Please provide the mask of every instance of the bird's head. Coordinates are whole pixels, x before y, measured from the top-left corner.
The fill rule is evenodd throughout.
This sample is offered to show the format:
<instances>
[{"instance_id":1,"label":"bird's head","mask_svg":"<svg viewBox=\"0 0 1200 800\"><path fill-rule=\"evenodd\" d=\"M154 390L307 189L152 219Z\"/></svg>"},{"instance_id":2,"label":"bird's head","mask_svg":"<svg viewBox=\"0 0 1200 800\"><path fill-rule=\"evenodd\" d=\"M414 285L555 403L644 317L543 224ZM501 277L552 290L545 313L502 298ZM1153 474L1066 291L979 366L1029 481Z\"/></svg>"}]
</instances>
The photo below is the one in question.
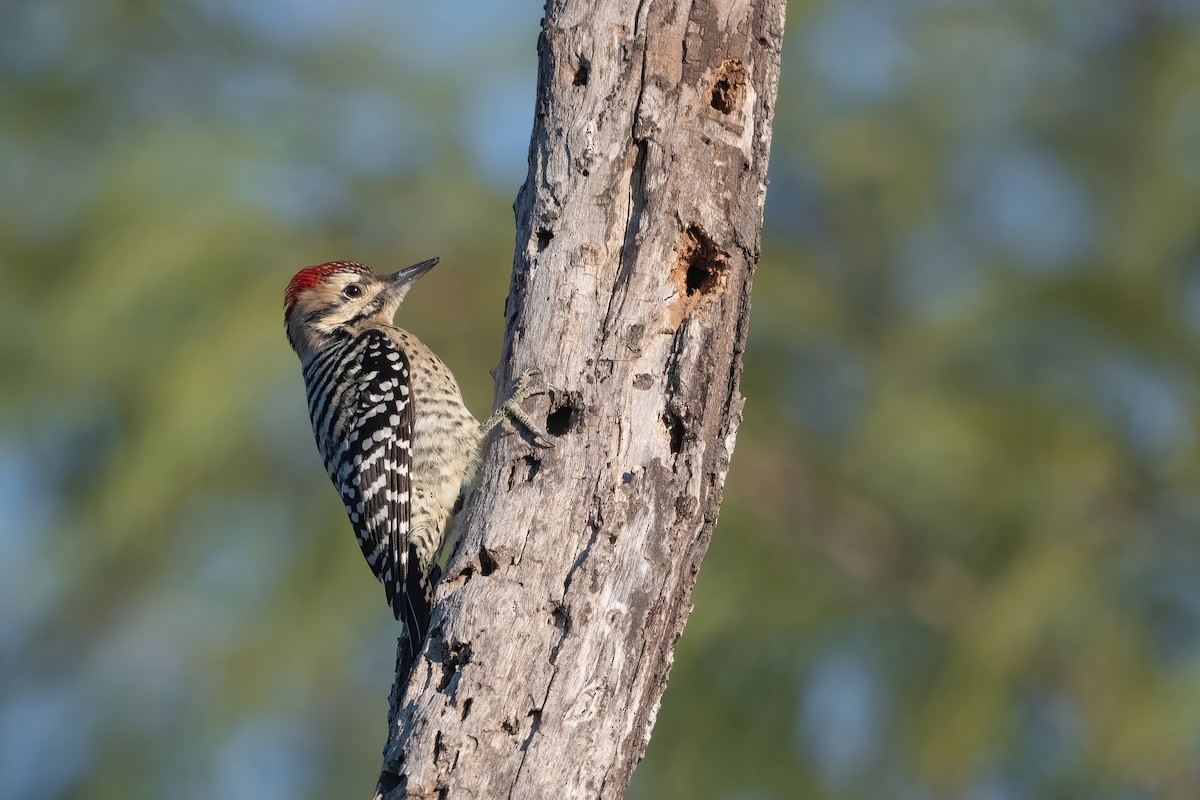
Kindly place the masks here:
<instances>
[{"instance_id":1,"label":"bird's head","mask_svg":"<svg viewBox=\"0 0 1200 800\"><path fill-rule=\"evenodd\" d=\"M391 274L380 274L359 262L331 262L302 269L291 279L284 296L285 323L289 341L303 361L334 339L343 336L353 336L360 330L381 324L390 325L401 303L414 282L438 262L436 257Z\"/></svg>"}]
</instances>

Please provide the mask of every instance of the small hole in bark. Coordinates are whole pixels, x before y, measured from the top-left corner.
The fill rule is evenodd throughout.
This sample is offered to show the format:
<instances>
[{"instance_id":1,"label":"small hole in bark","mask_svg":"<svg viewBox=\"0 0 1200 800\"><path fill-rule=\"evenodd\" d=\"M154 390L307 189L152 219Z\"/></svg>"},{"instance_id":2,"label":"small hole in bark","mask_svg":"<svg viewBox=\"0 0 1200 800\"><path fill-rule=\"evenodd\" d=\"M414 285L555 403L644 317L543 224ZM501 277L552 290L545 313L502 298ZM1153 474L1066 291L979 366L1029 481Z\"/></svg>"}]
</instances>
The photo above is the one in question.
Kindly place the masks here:
<instances>
[{"instance_id":1,"label":"small hole in bark","mask_svg":"<svg viewBox=\"0 0 1200 800\"><path fill-rule=\"evenodd\" d=\"M445 692L461 669L463 667L470 663L471 653L471 646L466 643L457 643L449 646L446 656L442 664L442 675L437 688L438 692Z\"/></svg>"},{"instance_id":2,"label":"small hole in bark","mask_svg":"<svg viewBox=\"0 0 1200 800\"><path fill-rule=\"evenodd\" d=\"M537 248L539 252L543 251L554 238L554 233L549 229L543 228L538 230L537 237Z\"/></svg>"},{"instance_id":3,"label":"small hole in bark","mask_svg":"<svg viewBox=\"0 0 1200 800\"><path fill-rule=\"evenodd\" d=\"M501 729L507 734L511 736L516 736L519 731L519 728L516 720L510 719L505 719L501 724Z\"/></svg>"},{"instance_id":4,"label":"small hole in bark","mask_svg":"<svg viewBox=\"0 0 1200 800\"><path fill-rule=\"evenodd\" d=\"M511 490L519 483L527 483L532 482L540 470L542 461L534 456L528 454L511 463L506 487Z\"/></svg>"},{"instance_id":5,"label":"small hole in bark","mask_svg":"<svg viewBox=\"0 0 1200 800\"><path fill-rule=\"evenodd\" d=\"M729 94L731 87L726 77L720 77L714 85L711 96L711 106L725 114L729 114L732 109L729 99Z\"/></svg>"},{"instance_id":6,"label":"small hole in bark","mask_svg":"<svg viewBox=\"0 0 1200 800\"><path fill-rule=\"evenodd\" d=\"M710 102L711 107L726 115L732 114L738 111L744 99L746 91L745 85L746 79L746 74L741 62L737 60L725 60L718 68L715 74L711 91Z\"/></svg>"},{"instance_id":7,"label":"small hole in bark","mask_svg":"<svg viewBox=\"0 0 1200 800\"><path fill-rule=\"evenodd\" d=\"M478 556L480 568L480 574L483 576L488 576L494 573L498 568L498 562L486 548L481 547Z\"/></svg>"},{"instance_id":8,"label":"small hole in bark","mask_svg":"<svg viewBox=\"0 0 1200 800\"><path fill-rule=\"evenodd\" d=\"M565 435L569 430L573 422L575 407L568 402L550 412L547 416L546 421L546 432L553 436L557 437Z\"/></svg>"},{"instance_id":9,"label":"small hole in bark","mask_svg":"<svg viewBox=\"0 0 1200 800\"><path fill-rule=\"evenodd\" d=\"M385 796L391 792L400 785L402 779L400 775L390 771L385 770L380 773L378 784L379 792Z\"/></svg>"},{"instance_id":10,"label":"small hole in bark","mask_svg":"<svg viewBox=\"0 0 1200 800\"><path fill-rule=\"evenodd\" d=\"M690 311L694 306L694 302L723 288L727 279L728 264L726 256L700 225L692 224L684 231L678 246L678 258L672 274L685 297L693 301L686 310Z\"/></svg>"},{"instance_id":11,"label":"small hole in bark","mask_svg":"<svg viewBox=\"0 0 1200 800\"><path fill-rule=\"evenodd\" d=\"M707 293L708 287L713 281L713 274L702 266L693 264L688 267L686 278L686 290L689 297L697 292Z\"/></svg>"},{"instance_id":12,"label":"small hole in bark","mask_svg":"<svg viewBox=\"0 0 1200 800\"><path fill-rule=\"evenodd\" d=\"M473 701L471 698L468 698L463 701L461 715L460 720L466 720L470 712Z\"/></svg>"},{"instance_id":13,"label":"small hole in bark","mask_svg":"<svg viewBox=\"0 0 1200 800\"><path fill-rule=\"evenodd\" d=\"M540 470L541 462L540 460L531 455L526 455L521 459L526 468L525 476L524 478L525 482L532 482Z\"/></svg>"},{"instance_id":14,"label":"small hole in bark","mask_svg":"<svg viewBox=\"0 0 1200 800\"><path fill-rule=\"evenodd\" d=\"M668 434L669 440L670 450L673 455L678 455L681 451L686 432L685 426L682 420L672 412L668 411L663 414L662 420Z\"/></svg>"},{"instance_id":15,"label":"small hole in bark","mask_svg":"<svg viewBox=\"0 0 1200 800\"><path fill-rule=\"evenodd\" d=\"M572 82L574 86L587 86L590 76L590 60L580 55L579 60L579 64L575 72Z\"/></svg>"},{"instance_id":16,"label":"small hole in bark","mask_svg":"<svg viewBox=\"0 0 1200 800\"><path fill-rule=\"evenodd\" d=\"M553 626L560 629L565 633L568 629L569 625L569 616L566 607L560 604L556 604L551 610L550 621Z\"/></svg>"}]
</instances>

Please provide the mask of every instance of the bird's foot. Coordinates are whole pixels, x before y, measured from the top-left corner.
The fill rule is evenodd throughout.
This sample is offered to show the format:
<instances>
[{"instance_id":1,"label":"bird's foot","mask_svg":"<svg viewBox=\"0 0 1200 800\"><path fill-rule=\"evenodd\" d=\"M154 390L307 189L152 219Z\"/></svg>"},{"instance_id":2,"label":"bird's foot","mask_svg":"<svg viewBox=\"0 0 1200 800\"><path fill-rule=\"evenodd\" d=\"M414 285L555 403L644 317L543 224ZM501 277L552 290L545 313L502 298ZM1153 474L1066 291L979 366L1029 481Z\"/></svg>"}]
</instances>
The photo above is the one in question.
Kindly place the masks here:
<instances>
[{"instance_id":1,"label":"bird's foot","mask_svg":"<svg viewBox=\"0 0 1200 800\"><path fill-rule=\"evenodd\" d=\"M558 390L552 385L541 381L542 374L540 370L531 369L524 371L518 379L510 396L492 415L482 426L482 435L485 437L496 427L518 423L532 435L534 444L539 447L550 448L556 447L549 434L535 422L522 405L524 401L536 395L553 393Z\"/></svg>"}]
</instances>

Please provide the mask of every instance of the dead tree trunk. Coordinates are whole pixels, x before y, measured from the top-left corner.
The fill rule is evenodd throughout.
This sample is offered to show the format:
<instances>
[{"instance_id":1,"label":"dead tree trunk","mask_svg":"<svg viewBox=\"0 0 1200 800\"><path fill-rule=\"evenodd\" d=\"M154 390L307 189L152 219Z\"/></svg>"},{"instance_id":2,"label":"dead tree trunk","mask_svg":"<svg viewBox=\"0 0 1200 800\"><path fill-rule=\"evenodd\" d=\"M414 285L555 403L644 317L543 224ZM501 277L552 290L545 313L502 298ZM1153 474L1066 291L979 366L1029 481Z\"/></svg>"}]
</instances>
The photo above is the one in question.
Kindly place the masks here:
<instances>
[{"instance_id":1,"label":"dead tree trunk","mask_svg":"<svg viewBox=\"0 0 1200 800\"><path fill-rule=\"evenodd\" d=\"M617 798L623 794L649 739L677 641L691 608L690 593L714 526L743 403L738 389L753 273L757 259L786 0L549 0L540 43L539 85L528 178L516 201L517 243L498 384L504 395L522 370L538 368L560 392L539 409L558 447L540 451L518 436L493 437L459 526L462 538L439 589L431 635L409 681L393 691L389 737L378 791L388 798Z\"/></svg>"}]
</instances>

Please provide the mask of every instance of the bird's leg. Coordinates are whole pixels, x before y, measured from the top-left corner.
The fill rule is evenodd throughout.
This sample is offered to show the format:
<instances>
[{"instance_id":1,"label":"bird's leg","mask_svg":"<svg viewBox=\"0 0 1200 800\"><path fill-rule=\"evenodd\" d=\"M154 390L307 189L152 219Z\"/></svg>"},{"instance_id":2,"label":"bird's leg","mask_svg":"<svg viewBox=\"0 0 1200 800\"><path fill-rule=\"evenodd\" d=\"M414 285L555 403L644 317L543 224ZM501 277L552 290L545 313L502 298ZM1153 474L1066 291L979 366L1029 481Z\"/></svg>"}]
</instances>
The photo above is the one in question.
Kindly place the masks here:
<instances>
[{"instance_id":1,"label":"bird's leg","mask_svg":"<svg viewBox=\"0 0 1200 800\"><path fill-rule=\"evenodd\" d=\"M536 424L522 406L523 402L531 397L556 391L555 387L539 380L541 374L540 370L531 369L524 372L518 379L510 396L481 427L481 438L485 438L494 428L507 424L511 426L515 421L532 434L534 444L540 447L551 448L555 446L549 434Z\"/></svg>"}]
</instances>

